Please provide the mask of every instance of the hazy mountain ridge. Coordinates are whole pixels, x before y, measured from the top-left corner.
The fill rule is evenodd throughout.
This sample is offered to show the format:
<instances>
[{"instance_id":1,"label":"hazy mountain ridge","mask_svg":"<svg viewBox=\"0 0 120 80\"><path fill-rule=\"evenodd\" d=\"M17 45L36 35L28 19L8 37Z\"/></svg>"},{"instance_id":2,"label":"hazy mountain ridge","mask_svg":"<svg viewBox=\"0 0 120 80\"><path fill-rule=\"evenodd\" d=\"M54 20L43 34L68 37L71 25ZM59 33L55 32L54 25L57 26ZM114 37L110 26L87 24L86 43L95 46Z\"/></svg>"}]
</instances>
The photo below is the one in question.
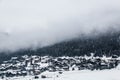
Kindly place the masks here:
<instances>
[{"instance_id":1,"label":"hazy mountain ridge","mask_svg":"<svg viewBox=\"0 0 120 80\"><path fill-rule=\"evenodd\" d=\"M71 40L72 41L67 41L55 44L56 45L53 45L41 48L35 49L36 50L30 49L22 49L18 51L11 53L12 52L7 52L7 54L3 53L2 52L0 58L1 62L3 60L11 59L9 58L13 56L26 55L24 54L31 55L36 55L34 54L42 56L48 55L53 56L81 56L88 55L89 57L90 53L94 53L96 57L97 56L101 56L105 55L107 56L118 55L119 57L120 53L120 33L119 31L117 32L109 32L105 34L101 34L100 36L92 37L94 36L88 37L84 36L80 38ZM8 54L10 55L7 55Z\"/></svg>"}]
</instances>

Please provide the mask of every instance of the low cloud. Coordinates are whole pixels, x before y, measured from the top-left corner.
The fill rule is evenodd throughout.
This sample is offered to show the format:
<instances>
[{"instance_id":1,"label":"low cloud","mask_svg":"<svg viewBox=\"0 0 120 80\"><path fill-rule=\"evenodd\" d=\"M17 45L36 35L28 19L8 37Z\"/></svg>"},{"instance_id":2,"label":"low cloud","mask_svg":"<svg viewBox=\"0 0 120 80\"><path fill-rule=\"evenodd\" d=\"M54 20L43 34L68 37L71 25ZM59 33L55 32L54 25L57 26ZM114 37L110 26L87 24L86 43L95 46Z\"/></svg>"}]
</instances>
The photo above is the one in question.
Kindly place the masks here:
<instances>
[{"instance_id":1,"label":"low cloud","mask_svg":"<svg viewBox=\"0 0 120 80\"><path fill-rule=\"evenodd\" d=\"M72 39L78 37L82 34L90 34L93 30L97 30L97 32L105 32L110 28L119 29L120 22L120 1L118 0L69 0L0 0L0 51L4 51L8 50L13 51L23 48L27 48L31 47L35 48L53 44L59 42L66 40Z\"/></svg>"}]
</instances>

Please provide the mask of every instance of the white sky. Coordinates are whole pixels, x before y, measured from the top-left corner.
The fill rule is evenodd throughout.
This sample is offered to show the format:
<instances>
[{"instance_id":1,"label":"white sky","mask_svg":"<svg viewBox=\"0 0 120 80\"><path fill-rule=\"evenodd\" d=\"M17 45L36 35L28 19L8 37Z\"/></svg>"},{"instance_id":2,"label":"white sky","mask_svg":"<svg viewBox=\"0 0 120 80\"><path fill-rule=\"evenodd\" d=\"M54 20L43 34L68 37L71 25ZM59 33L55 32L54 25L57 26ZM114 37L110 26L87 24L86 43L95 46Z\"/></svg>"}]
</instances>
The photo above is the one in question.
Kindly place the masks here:
<instances>
[{"instance_id":1,"label":"white sky","mask_svg":"<svg viewBox=\"0 0 120 80\"><path fill-rule=\"evenodd\" d=\"M14 50L22 48L35 47L37 47L43 45L47 45L56 43L65 40L74 38L78 36L83 33L85 34L89 34L93 29L95 29L99 31L105 31L112 26L113 27L119 28L119 26L115 26L120 24L120 0L0 0L0 50Z\"/></svg>"}]
</instances>

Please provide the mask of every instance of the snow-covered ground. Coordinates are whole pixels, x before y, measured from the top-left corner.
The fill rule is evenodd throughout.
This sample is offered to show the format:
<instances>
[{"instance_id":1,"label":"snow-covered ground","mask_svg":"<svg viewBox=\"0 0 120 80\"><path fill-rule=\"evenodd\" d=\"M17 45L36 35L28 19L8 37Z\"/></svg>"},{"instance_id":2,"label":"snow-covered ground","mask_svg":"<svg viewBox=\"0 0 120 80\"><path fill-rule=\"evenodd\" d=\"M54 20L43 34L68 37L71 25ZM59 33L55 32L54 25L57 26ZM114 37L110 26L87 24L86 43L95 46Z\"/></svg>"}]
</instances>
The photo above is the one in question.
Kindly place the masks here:
<instances>
[{"instance_id":1,"label":"snow-covered ground","mask_svg":"<svg viewBox=\"0 0 120 80\"><path fill-rule=\"evenodd\" d=\"M81 71L67 71L62 73L64 74L58 74L58 72L53 73L55 72L45 72L40 75L39 74L39 79L34 79L34 76L19 77L10 78L6 79L0 79L0 80L120 80L120 70L118 69L112 69L110 70L106 70L98 71L100 70L94 71L85 70ZM42 75L47 75L48 78L42 79L41 76Z\"/></svg>"},{"instance_id":2,"label":"snow-covered ground","mask_svg":"<svg viewBox=\"0 0 120 80\"><path fill-rule=\"evenodd\" d=\"M67 72L63 74L65 75L61 77L62 79L63 80L120 80L119 74L120 76L120 70L105 70L103 71L83 71L79 72L81 71L76 72L78 71L74 72ZM59 78L58 80L60 80Z\"/></svg>"}]
</instances>

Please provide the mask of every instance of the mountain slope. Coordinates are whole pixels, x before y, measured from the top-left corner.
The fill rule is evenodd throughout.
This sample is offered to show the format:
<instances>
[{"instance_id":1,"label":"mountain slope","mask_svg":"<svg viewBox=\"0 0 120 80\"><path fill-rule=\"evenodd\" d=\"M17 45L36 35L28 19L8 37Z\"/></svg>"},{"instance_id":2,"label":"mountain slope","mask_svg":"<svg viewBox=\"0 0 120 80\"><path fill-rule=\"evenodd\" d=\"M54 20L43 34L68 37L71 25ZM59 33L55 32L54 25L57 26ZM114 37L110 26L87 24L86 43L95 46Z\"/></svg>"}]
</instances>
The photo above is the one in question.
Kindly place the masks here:
<instances>
[{"instance_id":1,"label":"mountain slope","mask_svg":"<svg viewBox=\"0 0 120 80\"><path fill-rule=\"evenodd\" d=\"M90 55L90 53L95 53L96 56L100 56L104 55L108 56L112 56L113 54L120 55L120 33L108 33L100 36L94 37L85 37L78 39L73 40L60 43L56 44L52 46L47 47L40 49L36 50L37 53L41 55L45 55L60 56L65 56L63 55L70 56L82 56L86 54L86 55Z\"/></svg>"},{"instance_id":2,"label":"mountain slope","mask_svg":"<svg viewBox=\"0 0 120 80\"><path fill-rule=\"evenodd\" d=\"M91 55L89 54L94 53L96 57L97 56L102 56L104 55L109 56L116 55L120 56L120 32L107 32L109 33L98 35L100 36L92 37L93 36L89 37L83 36L82 38L74 39L72 40L59 43L57 43L57 44L45 47L36 49L37 50L29 49L24 49L23 51L23 49L10 54L11 53L7 53L10 55L8 55L4 53L1 54L4 54L0 56L0 59L1 61L5 59L5 60L11 57L12 56L27 55L25 54L30 55L36 55L34 54L44 56L44 55L57 56L78 56Z\"/></svg>"}]
</instances>

